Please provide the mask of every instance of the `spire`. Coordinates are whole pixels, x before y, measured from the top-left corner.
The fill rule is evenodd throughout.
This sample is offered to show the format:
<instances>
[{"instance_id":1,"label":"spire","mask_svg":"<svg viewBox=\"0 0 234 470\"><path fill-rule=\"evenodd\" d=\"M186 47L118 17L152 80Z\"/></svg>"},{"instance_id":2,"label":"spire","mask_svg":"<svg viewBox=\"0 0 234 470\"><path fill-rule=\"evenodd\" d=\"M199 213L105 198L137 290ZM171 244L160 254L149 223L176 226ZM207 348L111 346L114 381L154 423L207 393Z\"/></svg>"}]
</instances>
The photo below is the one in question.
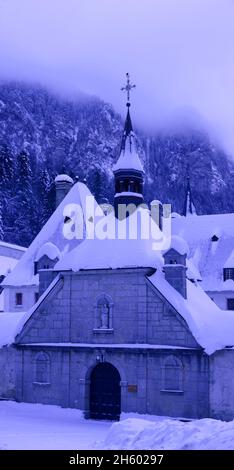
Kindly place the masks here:
<instances>
[{"instance_id":1,"label":"spire","mask_svg":"<svg viewBox=\"0 0 234 470\"><path fill-rule=\"evenodd\" d=\"M138 154L136 138L133 129L130 113L130 92L136 86L131 83L129 74L127 72L126 77L127 78L126 85L120 89L127 93L127 100L126 104L127 108L127 113L124 126L119 158L113 167L113 169L115 180L115 213L116 217L120 218L124 217L121 211L124 205L127 208L130 203L136 207L143 203L144 170Z\"/></svg>"},{"instance_id":2,"label":"spire","mask_svg":"<svg viewBox=\"0 0 234 470\"><path fill-rule=\"evenodd\" d=\"M133 133L133 129L130 113L129 108L128 107L127 114L125 122L124 131L124 133L127 137L132 131Z\"/></svg>"},{"instance_id":3,"label":"spire","mask_svg":"<svg viewBox=\"0 0 234 470\"><path fill-rule=\"evenodd\" d=\"M120 89L122 90L120 91L125 91L127 94L127 104L126 102L127 110L127 114L125 122L124 130L123 135L121 148L123 149L121 150L125 150L127 137L129 140L130 153L132 149L132 138L133 128L130 113L130 105L131 107L130 98L130 94L132 89L136 87L136 85L131 83L130 81L130 77L129 73L126 73L126 85Z\"/></svg>"},{"instance_id":4,"label":"spire","mask_svg":"<svg viewBox=\"0 0 234 470\"><path fill-rule=\"evenodd\" d=\"M188 174L187 179L187 184L185 200L184 207L183 215L185 216L192 215L196 215L196 209L194 205L193 200L191 189L190 181L190 177Z\"/></svg>"}]
</instances>

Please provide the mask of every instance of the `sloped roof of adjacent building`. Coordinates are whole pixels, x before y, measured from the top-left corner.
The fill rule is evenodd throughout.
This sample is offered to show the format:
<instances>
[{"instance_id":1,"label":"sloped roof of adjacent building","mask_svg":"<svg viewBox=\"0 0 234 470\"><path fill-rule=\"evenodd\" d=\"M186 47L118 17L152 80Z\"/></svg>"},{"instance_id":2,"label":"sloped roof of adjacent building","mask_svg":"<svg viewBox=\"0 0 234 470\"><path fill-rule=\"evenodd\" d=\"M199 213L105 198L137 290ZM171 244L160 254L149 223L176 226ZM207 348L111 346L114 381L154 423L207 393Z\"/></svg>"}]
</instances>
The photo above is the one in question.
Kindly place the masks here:
<instances>
[{"instance_id":1,"label":"sloped roof of adjacent building","mask_svg":"<svg viewBox=\"0 0 234 470\"><path fill-rule=\"evenodd\" d=\"M4 275L5 276L14 269L18 261L22 256L27 249L24 247L2 241L0 241L0 275Z\"/></svg>"},{"instance_id":2,"label":"sloped roof of adjacent building","mask_svg":"<svg viewBox=\"0 0 234 470\"><path fill-rule=\"evenodd\" d=\"M223 269L230 258L232 254L234 246L234 213L229 214L205 215L194 215L191 217L177 217L172 219L172 233L178 235L185 239L189 246L189 258L193 263L195 267L201 275L202 280L201 285L205 291L211 291L234 290L234 281L231 280L223 282ZM219 240L212 242L212 237Z\"/></svg>"},{"instance_id":3,"label":"sloped roof of adjacent building","mask_svg":"<svg viewBox=\"0 0 234 470\"><path fill-rule=\"evenodd\" d=\"M0 348L4 346L7 346L13 343L14 343L18 330L23 318L24 318L25 312L11 312L3 313L5 312L0 312Z\"/></svg>"},{"instance_id":4,"label":"sloped roof of adjacent building","mask_svg":"<svg viewBox=\"0 0 234 470\"><path fill-rule=\"evenodd\" d=\"M234 316L232 311L222 311L210 298L199 285L187 280L187 299L184 299L165 279L164 274L157 269L157 272L148 278L154 286L167 300L184 319L197 342L203 347L207 354L211 354L218 350L234 345Z\"/></svg>"},{"instance_id":5,"label":"sloped roof of adjacent building","mask_svg":"<svg viewBox=\"0 0 234 470\"><path fill-rule=\"evenodd\" d=\"M4 280L2 284L4 286L17 286L38 284L38 275L34 276L34 262L37 258L38 253L42 247L46 245L48 242L53 244L61 254L62 256L78 245L82 240L74 238L70 239L65 238L63 233L64 225L64 208L71 204L80 205L83 214L84 230L83 237L84 239L89 228L86 222L86 199L87 197L91 198L94 204L94 211L98 205L86 185L78 182L72 188L43 227L24 254L14 269Z\"/></svg>"}]
</instances>

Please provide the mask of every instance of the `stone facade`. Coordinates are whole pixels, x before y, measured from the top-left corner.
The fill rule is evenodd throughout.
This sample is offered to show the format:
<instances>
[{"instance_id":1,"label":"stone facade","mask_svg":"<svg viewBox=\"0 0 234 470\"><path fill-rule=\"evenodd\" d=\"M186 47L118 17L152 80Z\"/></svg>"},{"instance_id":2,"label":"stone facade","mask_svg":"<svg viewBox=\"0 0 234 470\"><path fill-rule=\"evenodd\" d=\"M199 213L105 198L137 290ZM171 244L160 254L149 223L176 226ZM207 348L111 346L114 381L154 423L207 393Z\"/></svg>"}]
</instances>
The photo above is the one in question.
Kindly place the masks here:
<instances>
[{"instance_id":1,"label":"stone facade","mask_svg":"<svg viewBox=\"0 0 234 470\"><path fill-rule=\"evenodd\" d=\"M230 420L234 420L234 399L233 395L234 385L234 377L233 373L234 365L234 349L228 349L224 350L218 351L210 357L210 412L211 416L217 419Z\"/></svg>"},{"instance_id":2,"label":"stone facade","mask_svg":"<svg viewBox=\"0 0 234 470\"><path fill-rule=\"evenodd\" d=\"M98 363L110 363L118 370L121 380L121 411L147 413L194 418L209 415L209 360L195 340L183 319L151 284L147 277L153 270L144 268L134 269L81 271L77 273L61 272L54 286L25 325L17 340L17 374L16 397L19 401L47 403L83 409L88 418L90 402L90 379L92 371ZM99 318L103 313L111 316L111 321L103 320Z\"/></svg>"},{"instance_id":3,"label":"stone facade","mask_svg":"<svg viewBox=\"0 0 234 470\"><path fill-rule=\"evenodd\" d=\"M8 399L15 398L16 394L16 361L17 353L14 347L6 347L6 346L0 349L0 394L1 399L7 398Z\"/></svg>"}]
</instances>

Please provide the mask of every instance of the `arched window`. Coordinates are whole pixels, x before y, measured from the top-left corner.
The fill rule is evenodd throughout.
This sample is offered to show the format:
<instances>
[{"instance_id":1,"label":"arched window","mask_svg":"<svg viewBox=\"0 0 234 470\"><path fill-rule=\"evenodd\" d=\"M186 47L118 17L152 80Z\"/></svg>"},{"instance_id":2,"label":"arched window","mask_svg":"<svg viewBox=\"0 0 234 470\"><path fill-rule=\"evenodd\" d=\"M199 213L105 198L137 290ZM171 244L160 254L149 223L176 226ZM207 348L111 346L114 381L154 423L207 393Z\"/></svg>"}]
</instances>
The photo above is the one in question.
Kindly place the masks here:
<instances>
[{"instance_id":1,"label":"arched window","mask_svg":"<svg viewBox=\"0 0 234 470\"><path fill-rule=\"evenodd\" d=\"M44 383L50 383L50 360L49 355L44 352L40 352L36 357L35 362L35 382L43 384Z\"/></svg>"},{"instance_id":2,"label":"arched window","mask_svg":"<svg viewBox=\"0 0 234 470\"><path fill-rule=\"evenodd\" d=\"M113 328L113 304L112 300L108 295L104 294L97 299L97 302L95 306L95 326L94 330L101 330L99 331L112 330Z\"/></svg>"},{"instance_id":3,"label":"arched window","mask_svg":"<svg viewBox=\"0 0 234 470\"><path fill-rule=\"evenodd\" d=\"M183 366L182 361L175 356L171 355L165 359L162 370L163 380L163 390L174 391L182 391L183 389Z\"/></svg>"}]
</instances>

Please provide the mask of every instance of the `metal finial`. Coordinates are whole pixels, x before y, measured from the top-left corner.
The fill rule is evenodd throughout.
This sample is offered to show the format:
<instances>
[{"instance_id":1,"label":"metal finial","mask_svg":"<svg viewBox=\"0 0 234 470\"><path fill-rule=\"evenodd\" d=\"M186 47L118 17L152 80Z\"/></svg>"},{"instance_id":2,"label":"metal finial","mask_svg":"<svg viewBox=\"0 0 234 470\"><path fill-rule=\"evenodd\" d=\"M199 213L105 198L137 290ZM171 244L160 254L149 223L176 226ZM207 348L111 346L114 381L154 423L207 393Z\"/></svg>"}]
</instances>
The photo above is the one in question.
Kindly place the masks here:
<instances>
[{"instance_id":1,"label":"metal finial","mask_svg":"<svg viewBox=\"0 0 234 470\"><path fill-rule=\"evenodd\" d=\"M122 91L126 91L127 93L127 101L126 106L129 107L130 107L130 93L132 89L136 87L136 85L135 84L131 84L130 80L130 76L129 73L126 73L126 77L127 81L126 86L122 87L121 90Z\"/></svg>"}]
</instances>

